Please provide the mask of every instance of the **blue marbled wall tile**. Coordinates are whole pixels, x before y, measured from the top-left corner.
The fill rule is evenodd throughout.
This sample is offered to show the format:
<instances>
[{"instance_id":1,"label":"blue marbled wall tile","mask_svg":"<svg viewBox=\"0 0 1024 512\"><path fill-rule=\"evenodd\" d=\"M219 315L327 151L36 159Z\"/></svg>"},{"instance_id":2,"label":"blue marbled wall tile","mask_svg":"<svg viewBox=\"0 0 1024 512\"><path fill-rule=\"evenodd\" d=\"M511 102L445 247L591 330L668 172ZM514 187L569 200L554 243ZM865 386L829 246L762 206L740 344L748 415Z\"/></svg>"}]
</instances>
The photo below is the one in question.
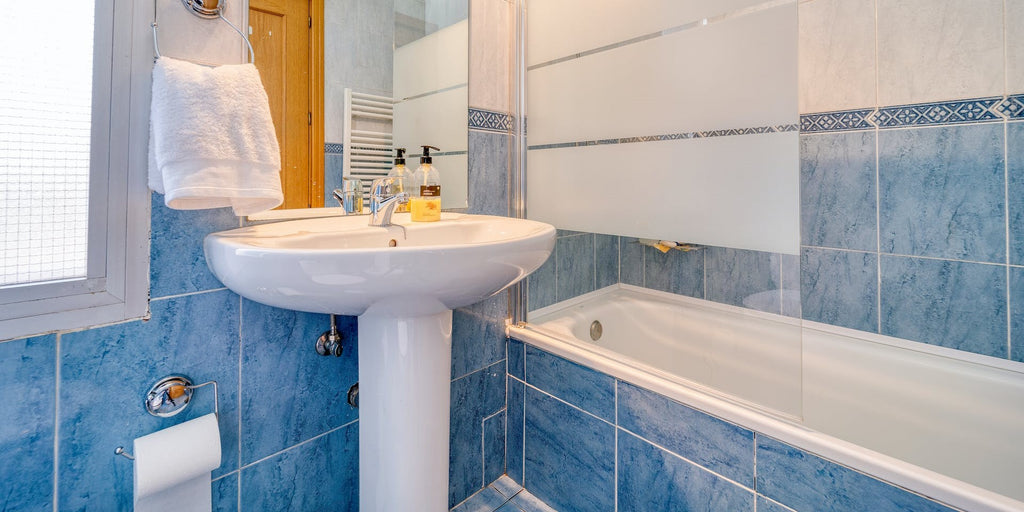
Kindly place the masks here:
<instances>
[{"instance_id":1,"label":"blue marbled wall tile","mask_svg":"<svg viewBox=\"0 0 1024 512\"><path fill-rule=\"evenodd\" d=\"M638 243L636 238L620 237L620 282L636 286L644 286L644 247Z\"/></svg>"},{"instance_id":2,"label":"blue marbled wall tile","mask_svg":"<svg viewBox=\"0 0 1024 512\"><path fill-rule=\"evenodd\" d=\"M505 503L507 499L497 491L489 487L486 487L469 498L457 506L451 509L451 512L493 512Z\"/></svg>"},{"instance_id":3,"label":"blue marbled wall tile","mask_svg":"<svg viewBox=\"0 0 1024 512\"><path fill-rule=\"evenodd\" d=\"M1010 317L1011 321L1010 328L1011 335L1010 340L1010 359L1020 362L1024 362L1024 268L1014 267L1009 267L1010 313Z\"/></svg>"},{"instance_id":4,"label":"blue marbled wall tile","mask_svg":"<svg viewBox=\"0 0 1024 512\"><path fill-rule=\"evenodd\" d=\"M524 486L538 498L557 510L583 512L612 510L614 506L615 432L613 426L532 388L526 388L526 433Z\"/></svg>"},{"instance_id":5,"label":"blue marbled wall tile","mask_svg":"<svg viewBox=\"0 0 1024 512\"><path fill-rule=\"evenodd\" d=\"M1024 122L1007 123L1007 137L1008 199L1010 258L1010 264L1024 265Z\"/></svg>"},{"instance_id":6,"label":"blue marbled wall tile","mask_svg":"<svg viewBox=\"0 0 1024 512\"><path fill-rule=\"evenodd\" d=\"M508 377L507 381L508 389L506 444L506 468L507 474L516 484L523 485L523 472L524 423L525 385L521 382Z\"/></svg>"},{"instance_id":7,"label":"blue marbled wall tile","mask_svg":"<svg viewBox=\"0 0 1024 512\"><path fill-rule=\"evenodd\" d=\"M754 476L753 446L754 440L753 432L698 411L653 392L619 381L618 388L618 423L620 427L651 441L715 472L746 486L753 486Z\"/></svg>"},{"instance_id":8,"label":"blue marbled wall tile","mask_svg":"<svg viewBox=\"0 0 1024 512\"><path fill-rule=\"evenodd\" d=\"M514 505L518 509L514 512L522 511L523 512L556 512L554 508L545 503L525 489L523 491L517 494L510 500L510 504Z\"/></svg>"},{"instance_id":9,"label":"blue marbled wall tile","mask_svg":"<svg viewBox=\"0 0 1024 512\"><path fill-rule=\"evenodd\" d=\"M556 301L563 301L595 290L594 235L589 234L564 237L556 239Z\"/></svg>"},{"instance_id":10,"label":"blue marbled wall tile","mask_svg":"<svg viewBox=\"0 0 1024 512\"><path fill-rule=\"evenodd\" d=\"M506 416L504 411L483 420L484 450L484 482L489 483L495 481L505 473L505 467L506 463L505 456Z\"/></svg>"},{"instance_id":11,"label":"blue marbled wall tile","mask_svg":"<svg viewBox=\"0 0 1024 512\"><path fill-rule=\"evenodd\" d=\"M525 344L518 340L510 338L508 340L508 370L509 374L522 380L525 380Z\"/></svg>"},{"instance_id":12,"label":"blue marbled wall tile","mask_svg":"<svg viewBox=\"0 0 1024 512\"><path fill-rule=\"evenodd\" d=\"M1007 357L1007 294L1006 267L973 263L888 256L881 256L881 302L882 334L1002 358Z\"/></svg>"},{"instance_id":13,"label":"blue marbled wall tile","mask_svg":"<svg viewBox=\"0 0 1024 512\"><path fill-rule=\"evenodd\" d=\"M0 511L53 510L54 439L56 386L56 335L47 335L32 338L9 341L0 343L0 385L6 398L0 405L0 457Z\"/></svg>"},{"instance_id":14,"label":"blue marbled wall tile","mask_svg":"<svg viewBox=\"0 0 1024 512\"><path fill-rule=\"evenodd\" d=\"M334 207L338 206L338 202L333 196L333 190L337 188L341 188L344 168L344 160L343 155L339 153L335 154L325 153L324 180L324 207Z\"/></svg>"},{"instance_id":15,"label":"blue marbled wall tile","mask_svg":"<svg viewBox=\"0 0 1024 512\"><path fill-rule=\"evenodd\" d=\"M786 316L797 318L801 318L800 273L800 255L780 254L781 261L782 285L782 314Z\"/></svg>"},{"instance_id":16,"label":"blue marbled wall tile","mask_svg":"<svg viewBox=\"0 0 1024 512\"><path fill-rule=\"evenodd\" d=\"M615 423L615 378L553 355L526 344L526 382L542 390L608 421Z\"/></svg>"},{"instance_id":17,"label":"blue marbled wall tile","mask_svg":"<svg viewBox=\"0 0 1024 512\"><path fill-rule=\"evenodd\" d=\"M477 214L508 216L509 212L508 189L508 180L510 160L509 155L510 136L506 134L481 132L470 129L468 137L468 194L469 202L468 213Z\"/></svg>"},{"instance_id":18,"label":"blue marbled wall tile","mask_svg":"<svg viewBox=\"0 0 1024 512\"><path fill-rule=\"evenodd\" d=\"M483 420L504 408L506 400L505 391L506 368L504 360L491 366L455 380L451 384L450 435L449 508L460 503L490 482L482 482L484 472L482 448L484 444Z\"/></svg>"},{"instance_id":19,"label":"blue marbled wall tile","mask_svg":"<svg viewBox=\"0 0 1024 512\"><path fill-rule=\"evenodd\" d=\"M212 482L212 510L216 512L237 512L240 493L238 473L234 472Z\"/></svg>"},{"instance_id":20,"label":"blue marbled wall tile","mask_svg":"<svg viewBox=\"0 0 1024 512\"><path fill-rule=\"evenodd\" d=\"M140 399L158 379L171 374L184 374L197 383L218 380L222 465L212 473L216 477L238 469L239 400L238 395L239 356L239 296L225 290L151 302L152 319L145 322L138 321L61 335L60 440L60 510L130 509L132 502L132 469L129 461L111 455L115 446L131 447L133 439L213 412L214 399L211 387L197 391L189 408L173 418L155 418L144 411ZM96 401L96 382L102 382L103 400Z\"/></svg>"},{"instance_id":21,"label":"blue marbled wall tile","mask_svg":"<svg viewBox=\"0 0 1024 512\"><path fill-rule=\"evenodd\" d=\"M675 250L671 250L665 253L651 247L644 246L644 281L647 288L704 299L704 265L705 251L701 250L686 252Z\"/></svg>"},{"instance_id":22,"label":"blue marbled wall tile","mask_svg":"<svg viewBox=\"0 0 1024 512\"><path fill-rule=\"evenodd\" d=\"M878 332L878 254L805 248L801 257L801 309L803 319L871 332Z\"/></svg>"},{"instance_id":23,"label":"blue marbled wall tile","mask_svg":"<svg viewBox=\"0 0 1024 512\"><path fill-rule=\"evenodd\" d=\"M490 365L505 358L505 320L508 314L508 294L504 291L499 294L473 305L455 310L453 314L452 343L452 363L451 378L457 378Z\"/></svg>"},{"instance_id":24,"label":"blue marbled wall tile","mask_svg":"<svg viewBox=\"0 0 1024 512\"><path fill-rule=\"evenodd\" d=\"M355 512L359 510L359 490L358 422L312 440L241 471L241 499L243 511L314 511Z\"/></svg>"},{"instance_id":25,"label":"blue marbled wall tile","mask_svg":"<svg viewBox=\"0 0 1024 512\"><path fill-rule=\"evenodd\" d=\"M757 512L791 512L792 509L777 503L760 495L757 495L756 502L756 508Z\"/></svg>"},{"instance_id":26,"label":"blue marbled wall tile","mask_svg":"<svg viewBox=\"0 0 1024 512\"><path fill-rule=\"evenodd\" d=\"M596 234L595 239L596 285L597 289L603 288L619 282L619 237L610 235Z\"/></svg>"},{"instance_id":27,"label":"blue marbled wall tile","mask_svg":"<svg viewBox=\"0 0 1024 512\"><path fill-rule=\"evenodd\" d=\"M801 243L805 245L873 251L877 251L876 186L876 150L875 131L805 135L800 136L800 183Z\"/></svg>"},{"instance_id":28,"label":"blue marbled wall tile","mask_svg":"<svg viewBox=\"0 0 1024 512\"><path fill-rule=\"evenodd\" d=\"M953 512L949 508L927 499L767 437L759 435L757 441L757 489L759 493L798 511L828 510L838 512L859 512L863 511L884 512L910 511L919 512Z\"/></svg>"},{"instance_id":29,"label":"blue marbled wall tile","mask_svg":"<svg viewBox=\"0 0 1024 512\"><path fill-rule=\"evenodd\" d=\"M907 255L991 262L1006 262L1006 248L1004 156L1003 127L1000 123L988 125L954 126L882 131L879 135L880 250L884 252Z\"/></svg>"},{"instance_id":30,"label":"blue marbled wall tile","mask_svg":"<svg viewBox=\"0 0 1024 512\"><path fill-rule=\"evenodd\" d=\"M184 211L167 208L164 204L164 195L153 193L151 197L151 206L150 293L153 298L220 288L224 287L209 271L202 248L203 238L210 233L239 227L239 221L229 208Z\"/></svg>"},{"instance_id":31,"label":"blue marbled wall tile","mask_svg":"<svg viewBox=\"0 0 1024 512\"><path fill-rule=\"evenodd\" d=\"M706 250L706 272L707 300L764 311L777 314L781 313L781 265L777 255L767 252L709 246Z\"/></svg>"},{"instance_id":32,"label":"blue marbled wall tile","mask_svg":"<svg viewBox=\"0 0 1024 512\"><path fill-rule=\"evenodd\" d=\"M618 430L618 512L673 512L682 510L695 512L740 511L754 511L754 493L659 448L623 430Z\"/></svg>"},{"instance_id":33,"label":"blue marbled wall tile","mask_svg":"<svg viewBox=\"0 0 1024 512\"><path fill-rule=\"evenodd\" d=\"M329 315L305 313L271 307L244 299L241 306L242 324L242 388L246 390L241 402L242 434L242 464L248 464L347 423L358 417L357 410L346 404L348 389L358 381L356 317L337 316L337 326L343 338L344 354L340 357L323 357L313 351L314 341L330 327ZM325 402L336 406L324 407Z\"/></svg>"},{"instance_id":34,"label":"blue marbled wall tile","mask_svg":"<svg viewBox=\"0 0 1024 512\"><path fill-rule=\"evenodd\" d=\"M504 475L493 481L490 485L490 487L496 490L507 498L511 498L516 494L523 489L522 486L517 483L506 475Z\"/></svg>"},{"instance_id":35,"label":"blue marbled wall tile","mask_svg":"<svg viewBox=\"0 0 1024 512\"><path fill-rule=\"evenodd\" d=\"M555 248L548 260L537 270L527 278L528 294L528 306L529 310L536 310L556 303L556 260L558 247L557 242Z\"/></svg>"},{"instance_id":36,"label":"blue marbled wall tile","mask_svg":"<svg viewBox=\"0 0 1024 512\"><path fill-rule=\"evenodd\" d=\"M587 235L592 234L587 232L581 231L577 231L565 229L556 229L556 237L560 238L565 237L578 236Z\"/></svg>"}]
</instances>

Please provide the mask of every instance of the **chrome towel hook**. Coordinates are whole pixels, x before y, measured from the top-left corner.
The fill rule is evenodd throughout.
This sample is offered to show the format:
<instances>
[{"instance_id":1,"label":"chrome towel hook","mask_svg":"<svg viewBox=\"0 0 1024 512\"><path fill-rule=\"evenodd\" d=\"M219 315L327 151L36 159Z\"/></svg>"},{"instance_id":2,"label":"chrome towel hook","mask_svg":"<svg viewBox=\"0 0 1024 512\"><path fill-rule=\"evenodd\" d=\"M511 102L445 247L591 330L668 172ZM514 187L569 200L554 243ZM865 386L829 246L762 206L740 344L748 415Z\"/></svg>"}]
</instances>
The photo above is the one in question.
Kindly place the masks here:
<instances>
[{"instance_id":1,"label":"chrome towel hook","mask_svg":"<svg viewBox=\"0 0 1024 512\"><path fill-rule=\"evenodd\" d=\"M212 19L219 18L234 30L241 37L248 47L250 59L249 63L255 63L254 49L248 37L236 26L223 16L224 7L219 0L180 0L186 9L196 16L205 19ZM156 22L157 6L156 2L160 0L154 0L154 14L151 26L153 34L154 50L156 58L161 57L158 39L158 23Z\"/></svg>"}]
</instances>

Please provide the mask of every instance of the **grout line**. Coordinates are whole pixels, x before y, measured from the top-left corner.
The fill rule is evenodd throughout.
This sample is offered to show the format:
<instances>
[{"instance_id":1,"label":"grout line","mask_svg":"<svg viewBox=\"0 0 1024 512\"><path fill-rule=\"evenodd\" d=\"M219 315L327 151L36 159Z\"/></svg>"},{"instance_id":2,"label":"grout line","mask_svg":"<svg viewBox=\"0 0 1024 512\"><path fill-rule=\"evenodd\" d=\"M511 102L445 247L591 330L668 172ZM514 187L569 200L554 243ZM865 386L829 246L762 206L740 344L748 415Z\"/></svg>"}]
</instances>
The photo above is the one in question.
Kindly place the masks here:
<instances>
[{"instance_id":1,"label":"grout line","mask_svg":"<svg viewBox=\"0 0 1024 512\"><path fill-rule=\"evenodd\" d=\"M1004 130L1003 137L1004 155L1004 195L1005 245L1006 249L1005 258L1007 265L1005 270L1006 276L1006 300L1007 350L1006 355L1007 359L1012 358L1012 300L1010 270L1011 253L1010 244L1011 237L1009 224L1010 220L1009 215L1010 204L1009 199L1009 135L1009 123L1005 118L1003 124Z\"/></svg>"},{"instance_id":2,"label":"grout line","mask_svg":"<svg viewBox=\"0 0 1024 512\"><path fill-rule=\"evenodd\" d=\"M301 446L307 444L340 430L348 427L359 422L358 418L356 419L315 436L283 449L266 456L239 468L239 471L253 467L263 462L281 455Z\"/></svg>"},{"instance_id":3,"label":"grout line","mask_svg":"<svg viewBox=\"0 0 1024 512\"><path fill-rule=\"evenodd\" d=\"M61 367L61 347L62 335L57 333L55 339L55 385L54 416L53 451L53 499L52 503L54 512L59 511L59 473L60 463L59 450L60 428L60 415Z\"/></svg>"},{"instance_id":4,"label":"grout line","mask_svg":"<svg viewBox=\"0 0 1024 512\"><path fill-rule=\"evenodd\" d=\"M615 378L614 383L614 402L615 408L614 412L615 424L615 441L614 452L615 456L614 463L614 508L615 512L618 512L619 508L618 500L619 492L618 484L619 480L619 433L618 428L619 422L619 395L618 391L620 379Z\"/></svg>"},{"instance_id":5,"label":"grout line","mask_svg":"<svg viewBox=\"0 0 1024 512\"><path fill-rule=\"evenodd\" d=\"M503 361L506 361L506 359L503 359L490 363L483 367L470 371L470 372L450 380L453 384L454 382L470 376L476 373L486 370L491 367L499 364ZM506 376L508 373L508 369L506 364Z\"/></svg>"},{"instance_id":6,"label":"grout line","mask_svg":"<svg viewBox=\"0 0 1024 512\"><path fill-rule=\"evenodd\" d=\"M480 445L481 465L480 482L481 482L480 486L481 490L487 489L486 474L486 428L485 426L487 418L483 418L480 423Z\"/></svg>"},{"instance_id":7,"label":"grout line","mask_svg":"<svg viewBox=\"0 0 1024 512\"><path fill-rule=\"evenodd\" d=\"M758 491L757 480L758 469L757 458L758 435L757 431L752 430L753 436L752 440L753 440L752 446L753 456L753 480L752 484L755 495L755 512L756 510L756 495Z\"/></svg>"},{"instance_id":8,"label":"grout line","mask_svg":"<svg viewBox=\"0 0 1024 512\"><path fill-rule=\"evenodd\" d=\"M243 437L242 416L243 379L243 358L244 350L243 321L243 312L244 300L239 295L238 332L238 382L237 403L238 409L237 413L238 421L238 446L237 463L236 467L242 468L242 441ZM239 477L239 510L241 510L240 502L241 498L240 493L241 477Z\"/></svg>"},{"instance_id":9,"label":"grout line","mask_svg":"<svg viewBox=\"0 0 1024 512\"><path fill-rule=\"evenodd\" d=\"M878 252L854 249L837 248L831 247L801 245L802 248L821 250L862 254L876 254L880 256L919 259L975 264L993 266L1008 266L1007 264L998 262L990 262L949 258L893 253ZM1009 266L1022 267L1022 265L1009 265Z\"/></svg>"},{"instance_id":10,"label":"grout line","mask_svg":"<svg viewBox=\"0 0 1024 512\"><path fill-rule=\"evenodd\" d=\"M749 491L756 494L756 492L751 488L712 470L681 455L680 455L657 443L647 439L629 430L622 427L617 427L617 429L629 434L644 442L645 442L702 470L745 490Z\"/></svg>"},{"instance_id":11,"label":"grout line","mask_svg":"<svg viewBox=\"0 0 1024 512\"><path fill-rule=\"evenodd\" d=\"M591 290L597 290L597 283L597 233L591 233L592 243L592 259L593 267L592 286Z\"/></svg>"},{"instance_id":12,"label":"grout line","mask_svg":"<svg viewBox=\"0 0 1024 512\"><path fill-rule=\"evenodd\" d=\"M225 287L218 288L178 294L170 295L158 297L153 298L153 297L150 298L150 302L157 302L165 300L204 294L211 293L228 290L229 289Z\"/></svg>"}]
</instances>

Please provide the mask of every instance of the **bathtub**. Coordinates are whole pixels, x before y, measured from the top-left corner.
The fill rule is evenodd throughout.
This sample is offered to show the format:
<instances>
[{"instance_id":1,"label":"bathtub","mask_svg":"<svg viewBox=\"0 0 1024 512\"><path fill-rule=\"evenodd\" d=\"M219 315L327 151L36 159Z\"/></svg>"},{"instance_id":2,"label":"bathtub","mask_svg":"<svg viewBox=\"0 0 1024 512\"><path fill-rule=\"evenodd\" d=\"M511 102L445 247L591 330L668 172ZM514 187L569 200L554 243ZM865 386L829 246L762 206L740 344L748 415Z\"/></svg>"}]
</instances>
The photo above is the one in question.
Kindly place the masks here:
<instances>
[{"instance_id":1,"label":"bathtub","mask_svg":"<svg viewBox=\"0 0 1024 512\"><path fill-rule=\"evenodd\" d=\"M529 324L508 328L512 337L578 363L664 395L708 413L931 498L970 511L1024 511L1024 365L1007 361L620 284L530 313Z\"/></svg>"}]
</instances>

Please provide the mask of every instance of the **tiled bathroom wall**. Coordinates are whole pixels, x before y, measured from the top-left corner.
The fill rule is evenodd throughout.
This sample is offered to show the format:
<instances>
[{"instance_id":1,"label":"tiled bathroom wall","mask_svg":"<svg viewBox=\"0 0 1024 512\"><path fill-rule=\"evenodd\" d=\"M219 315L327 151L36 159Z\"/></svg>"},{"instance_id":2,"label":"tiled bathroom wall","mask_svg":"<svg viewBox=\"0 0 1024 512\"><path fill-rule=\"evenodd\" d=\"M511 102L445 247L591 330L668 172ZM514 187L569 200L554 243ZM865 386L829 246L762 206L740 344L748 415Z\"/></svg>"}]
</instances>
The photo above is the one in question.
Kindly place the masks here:
<instances>
[{"instance_id":1,"label":"tiled bathroom wall","mask_svg":"<svg viewBox=\"0 0 1024 512\"><path fill-rule=\"evenodd\" d=\"M130 510L132 503L132 465L112 452L116 446L130 447L134 438L213 411L212 390L200 389L189 412L169 419L153 418L142 409L142 396L154 381L170 373L182 373L197 381L218 380L223 463L213 474L214 510L358 510L358 411L346 403L347 390L358 380L356 318L338 317L346 352L339 358L317 356L312 343L330 324L327 316L271 308L245 300L223 288L207 269L201 244L205 234L239 226L229 210L179 211L164 208L162 196L153 195L151 219L151 319L0 342L0 388L8 398L0 406L0 510ZM505 473L505 329L508 302L503 294L483 303L453 312L451 503L456 505ZM472 91L482 91L471 104L485 119L472 127L469 143L470 211L504 215L508 212L507 183L510 166L511 120L507 84L490 81L507 80L511 43L511 5L503 0L474 0ZM188 52L169 37L160 41L165 53ZM161 34L173 32L176 21L163 21ZM230 61L234 56L214 55L210 60Z\"/></svg>"},{"instance_id":2,"label":"tiled bathroom wall","mask_svg":"<svg viewBox=\"0 0 1024 512\"><path fill-rule=\"evenodd\" d=\"M530 309L537 309L617 281L995 357L1024 361L1024 226L1024 115L1024 30L1018 22L1024 11L1018 3L987 0L974 3L882 0L813 0L799 3L800 159L800 258L778 254L710 247L697 252L665 254L622 237L615 252L613 236L560 232L554 257L530 279ZM609 277L615 257L619 258L619 280ZM777 289L778 303L761 293Z\"/></svg>"},{"instance_id":3,"label":"tiled bathroom wall","mask_svg":"<svg viewBox=\"0 0 1024 512\"><path fill-rule=\"evenodd\" d=\"M952 512L952 508L826 460L772 438L722 420L656 394L512 339L509 343L508 412L508 475L556 510L665 512L681 510L778 511L807 510L854 511L898 511L902 510Z\"/></svg>"},{"instance_id":4,"label":"tiled bathroom wall","mask_svg":"<svg viewBox=\"0 0 1024 512\"><path fill-rule=\"evenodd\" d=\"M643 245L635 238L560 230L553 255L542 267L528 278L529 309L536 310L617 283L623 283L773 313L796 317L800 314L799 291L799 260L798 256L748 250L702 246L687 252L675 249L663 252L651 246Z\"/></svg>"},{"instance_id":5,"label":"tiled bathroom wall","mask_svg":"<svg viewBox=\"0 0 1024 512\"><path fill-rule=\"evenodd\" d=\"M817 0L800 4L801 162L801 289L803 318L990 356L1024 361L1020 302L1024 300L1020 240L1024 238L1020 184L1024 179L1024 80L1021 75L1024 31L1020 24L1024 11L1020 3L985 0L975 2L868 0Z\"/></svg>"}]
</instances>

